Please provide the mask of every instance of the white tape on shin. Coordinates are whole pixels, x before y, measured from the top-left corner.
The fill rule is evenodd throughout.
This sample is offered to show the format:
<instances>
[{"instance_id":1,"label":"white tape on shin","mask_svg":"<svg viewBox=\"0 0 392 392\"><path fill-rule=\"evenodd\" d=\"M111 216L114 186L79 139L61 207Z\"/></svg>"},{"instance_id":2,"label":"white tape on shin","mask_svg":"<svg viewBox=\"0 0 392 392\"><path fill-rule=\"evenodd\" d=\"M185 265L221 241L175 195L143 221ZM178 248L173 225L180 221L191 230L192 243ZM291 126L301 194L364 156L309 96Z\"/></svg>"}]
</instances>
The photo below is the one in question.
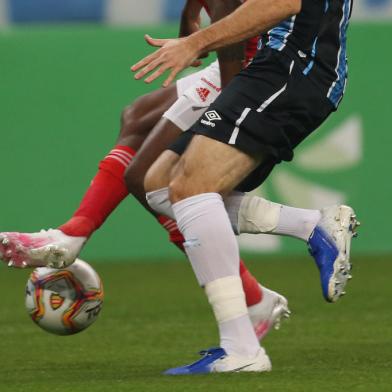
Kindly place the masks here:
<instances>
[{"instance_id":1,"label":"white tape on shin","mask_svg":"<svg viewBox=\"0 0 392 392\"><path fill-rule=\"evenodd\" d=\"M169 192L168 188L163 188L158 190L146 193L146 199L149 205L153 210L174 220L175 220L173 211L171 203L169 199Z\"/></svg>"},{"instance_id":2,"label":"white tape on shin","mask_svg":"<svg viewBox=\"0 0 392 392\"><path fill-rule=\"evenodd\" d=\"M222 323L242 316L248 313L242 283L239 276L229 276L215 280L205 285L205 291L209 301L213 309L217 322Z\"/></svg>"},{"instance_id":3,"label":"white tape on shin","mask_svg":"<svg viewBox=\"0 0 392 392\"><path fill-rule=\"evenodd\" d=\"M247 196L243 197L238 215L238 229L239 233L251 233L249 234L267 233L271 232L276 228L279 221L281 206L280 204L274 203L257 196Z\"/></svg>"}]
</instances>

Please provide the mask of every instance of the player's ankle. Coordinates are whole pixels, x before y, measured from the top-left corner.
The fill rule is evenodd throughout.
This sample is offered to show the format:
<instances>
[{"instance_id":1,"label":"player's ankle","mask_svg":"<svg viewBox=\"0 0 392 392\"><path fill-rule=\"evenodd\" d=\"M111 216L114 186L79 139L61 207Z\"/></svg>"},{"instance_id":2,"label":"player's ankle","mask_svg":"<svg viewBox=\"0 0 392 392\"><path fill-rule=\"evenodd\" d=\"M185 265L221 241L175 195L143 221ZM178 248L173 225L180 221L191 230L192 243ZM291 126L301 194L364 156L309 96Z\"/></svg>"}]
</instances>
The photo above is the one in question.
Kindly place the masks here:
<instances>
[{"instance_id":1,"label":"player's ankle","mask_svg":"<svg viewBox=\"0 0 392 392\"><path fill-rule=\"evenodd\" d=\"M57 228L65 234L69 236L78 237L84 237L88 238L93 234L96 229L95 223L90 218L82 216L74 216L68 221L64 224Z\"/></svg>"}]
</instances>

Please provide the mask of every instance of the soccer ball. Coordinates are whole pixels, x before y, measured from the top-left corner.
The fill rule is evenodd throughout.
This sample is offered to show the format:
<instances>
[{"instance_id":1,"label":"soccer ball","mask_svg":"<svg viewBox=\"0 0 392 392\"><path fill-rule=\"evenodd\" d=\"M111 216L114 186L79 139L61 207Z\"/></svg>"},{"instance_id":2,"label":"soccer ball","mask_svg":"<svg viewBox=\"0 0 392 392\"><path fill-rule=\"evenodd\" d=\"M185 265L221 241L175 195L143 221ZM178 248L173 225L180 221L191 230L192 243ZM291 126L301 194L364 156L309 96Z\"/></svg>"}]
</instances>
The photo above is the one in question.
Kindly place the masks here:
<instances>
[{"instance_id":1,"label":"soccer ball","mask_svg":"<svg viewBox=\"0 0 392 392\"><path fill-rule=\"evenodd\" d=\"M97 318L101 310L104 297L102 283L100 278L94 269L84 261L77 259L73 264L64 269L42 268L38 268L33 271L27 283L25 303L28 312L33 321L44 330L59 335L69 335L77 333L85 329L93 323Z\"/></svg>"}]
</instances>

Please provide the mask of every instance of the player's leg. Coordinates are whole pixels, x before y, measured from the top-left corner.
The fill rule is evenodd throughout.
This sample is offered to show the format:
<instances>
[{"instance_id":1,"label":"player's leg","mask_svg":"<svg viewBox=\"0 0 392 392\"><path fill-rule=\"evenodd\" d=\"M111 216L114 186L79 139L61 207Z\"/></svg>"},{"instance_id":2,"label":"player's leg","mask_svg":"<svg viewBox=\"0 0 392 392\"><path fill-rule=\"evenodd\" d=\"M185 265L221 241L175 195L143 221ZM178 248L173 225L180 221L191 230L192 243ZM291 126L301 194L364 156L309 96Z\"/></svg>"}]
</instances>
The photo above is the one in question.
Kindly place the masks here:
<instances>
[{"instance_id":1,"label":"player's leg","mask_svg":"<svg viewBox=\"0 0 392 392\"><path fill-rule=\"evenodd\" d=\"M162 89L142 97L137 100L123 111L120 134L115 147L101 163L99 170L73 217L57 230L31 235L17 234L17 238L7 237L6 241L11 240L6 252L10 252L15 262L33 258L40 264L46 256L56 258L65 249L69 263L76 257L85 241L103 222L129 192L135 195L141 203L146 206L143 182L145 172L157 156L183 131L187 130L199 117L220 92L220 78L218 65L216 62L203 70L179 80L176 86ZM251 306L259 303L261 299L261 291L257 281L241 262L241 270L248 303ZM182 249L183 238L174 222L163 216L157 216L158 221L169 233L171 241ZM17 245L32 248L31 255L13 251ZM127 163L129 168L126 174L127 189L122 179ZM173 106L172 104L177 95L182 95ZM134 154L135 150L140 150L135 158ZM151 135L145 140L152 128Z\"/></svg>"},{"instance_id":2,"label":"player's leg","mask_svg":"<svg viewBox=\"0 0 392 392\"><path fill-rule=\"evenodd\" d=\"M167 89L161 89L141 97L123 111L121 121L121 129L116 145L100 163L98 171L86 192L78 208L71 219L57 229L28 234L22 233L2 233L2 240L0 244L0 251L3 255L3 259L17 266L27 263L33 265L40 265L50 263L50 259L55 262L63 256L68 260L64 263L70 263L77 257L83 245L91 234L100 227L109 215L128 194L124 178L125 169L130 164L139 148L150 131L163 114L177 98L176 86L172 86Z\"/></svg>"},{"instance_id":3,"label":"player's leg","mask_svg":"<svg viewBox=\"0 0 392 392\"><path fill-rule=\"evenodd\" d=\"M236 275L237 249L229 218L225 210L221 194L226 194L261 163L265 164L271 156L281 160L290 160L293 154L292 148L317 127L333 109L314 85L306 84L300 68L295 68L297 83L291 76L295 63L282 57L278 63L268 52L259 58L259 64L252 64L252 70L244 77L237 77L197 125L194 130L201 136L196 136L180 161L170 186L170 196L173 211L180 229L186 240L185 247L199 281L205 288L218 322L222 344L229 358L239 354L243 358L257 354L251 350L252 333ZM326 263L329 269L326 281L334 280L333 270L339 263L336 254L329 254ZM224 291L230 285L233 289L230 298L225 297ZM257 103L252 99L265 93L269 94ZM224 360L214 360L209 366L221 365ZM271 74L261 73L260 69L269 70ZM231 367L225 362L223 372ZM187 369L183 367L173 370L181 372ZM333 242L334 250L338 250L338 244ZM239 324L244 335L238 334ZM349 235L350 229L345 228Z\"/></svg>"},{"instance_id":4,"label":"player's leg","mask_svg":"<svg viewBox=\"0 0 392 392\"><path fill-rule=\"evenodd\" d=\"M166 188L169 184L171 171L176 165L181 155L185 150L191 140L192 134L185 131L175 142L170 145L170 150L166 150L156 159L157 155L167 147L176 131L174 124L170 121L163 119L158 123L159 127L155 127L146 140L132 164L128 167L126 175L128 187L131 193L139 191L144 203L146 199L144 184L140 184L140 179L144 179L147 170L154 179L154 189ZM261 286L249 271L241 259L240 264L240 274L245 293L246 301L252 315L252 321L260 340L274 326L278 326L282 316L288 317L289 312L286 298ZM164 210L156 217L169 233L170 240L182 251L184 239L178 228L173 216L168 217ZM177 135L181 132L177 127Z\"/></svg>"},{"instance_id":5,"label":"player's leg","mask_svg":"<svg viewBox=\"0 0 392 392\"><path fill-rule=\"evenodd\" d=\"M267 52L255 59L251 66L236 78L206 113L194 129L196 133L204 135L231 145L251 155L260 151L266 154L277 162L281 160L291 160L293 156L293 148L318 127L333 110L332 104L302 72L300 67L295 65L294 61L282 57L278 60ZM319 269L323 294L326 300L334 302L342 295L351 270L350 257L350 243L357 223L352 208L345 206L337 206L322 211L319 223L314 227L317 216L311 217L308 229L298 235L305 239L313 228L308 244ZM289 210L282 211L283 221L298 221L297 216L305 211ZM188 192L192 193L192 179L186 184ZM281 225L280 232L290 233L291 227L285 228ZM252 101L252 95L260 98L259 102ZM256 79L251 76L254 72L258 74ZM266 69L265 73L258 72L261 68ZM215 160L223 160L217 154Z\"/></svg>"},{"instance_id":6,"label":"player's leg","mask_svg":"<svg viewBox=\"0 0 392 392\"><path fill-rule=\"evenodd\" d=\"M356 220L352 209L345 205L326 207L321 210L301 209L274 203L257 196L247 195L238 191L230 194L224 199L225 207L228 212L233 229L236 234L247 233L257 234L264 233L291 236L307 242L313 256L320 270L323 293L326 300L333 302L343 295L346 282L351 278L350 271L351 267L348 261L351 237L356 235L354 227L360 224ZM149 187L148 200L161 213L173 217L173 213L169 199L168 189L164 187L166 166L164 161L170 156L170 152L165 152L152 167L147 176L147 187ZM273 160L256 170L241 184L240 189L250 190L262 183L275 164ZM343 263L338 263L333 272L335 279L326 278L322 276L329 276L331 269L329 260L337 260L341 259ZM338 257L331 257L335 251Z\"/></svg>"},{"instance_id":7,"label":"player's leg","mask_svg":"<svg viewBox=\"0 0 392 392\"><path fill-rule=\"evenodd\" d=\"M143 185L143 179L146 171L151 163L170 142L183 131L189 128L204 111L210 102L214 100L220 91L219 68L214 63L206 69L198 73L179 80L177 84L177 91L182 95L165 113L148 137L128 167L126 174L128 190L136 196L145 205L145 197ZM135 151L145 138L146 130L156 118L155 111L160 115L162 111L155 100L144 97L124 111L122 119L122 126L117 147L101 164L101 170L105 169L111 174L117 174L111 178L116 184L106 184L104 190L112 190L115 196L117 192L114 186L121 186L122 194L126 193L120 176L121 172L112 173L113 166L123 171L124 167L120 165L125 158L121 147L132 146ZM260 338L264 336L273 325L277 325L281 316L288 313L287 301L280 295L260 286L256 279L251 274L241 260L240 269L240 274L246 297L246 301L253 316L253 322ZM102 204L102 197L97 197L97 183L99 172L77 212L89 216L89 209L93 212L96 204ZM169 232L171 241L182 249L183 238L177 227L176 223L163 215L157 217L164 228ZM61 227L65 230L73 230L74 225L79 231L81 222L79 216ZM80 247L79 238L71 235L72 243ZM41 233L36 243L42 246L41 239ZM42 254L38 251L37 258L41 262ZM162 94L154 93L158 98Z\"/></svg>"},{"instance_id":8,"label":"player's leg","mask_svg":"<svg viewBox=\"0 0 392 392\"><path fill-rule=\"evenodd\" d=\"M175 88L162 89L142 97L123 111L120 134L116 146L100 164L100 168L74 216L58 230L31 236L27 235L19 236L15 241L21 240L22 246L38 247L53 242L51 236L62 237L53 239L58 243L48 251L56 253L58 247L67 248L70 260L76 255L87 237L100 226L108 215L130 191L146 206L143 185L144 174L153 161L181 132L186 130L197 120L212 101L216 98L220 91L219 65L215 62L203 70L179 80ZM166 217L159 216L158 220L169 232L171 240L181 248L183 240L174 222L168 221ZM251 306L260 300L260 291L253 277L253 291L249 289L247 293L256 292L253 296L248 295L248 300ZM156 122L158 122L144 146L138 154L138 158L134 158L134 151L138 150L149 132ZM8 247L8 252L13 253L15 262L18 258L24 257L23 252L15 254L11 243ZM123 174L127 163L129 168L126 174L128 190L124 187ZM177 95L181 95L176 104L169 107ZM43 261L40 252L36 255L38 263ZM248 283L252 277L249 276Z\"/></svg>"},{"instance_id":9,"label":"player's leg","mask_svg":"<svg viewBox=\"0 0 392 392\"><path fill-rule=\"evenodd\" d=\"M288 309L288 304L286 299L281 295L260 285L248 270L242 260L240 262L240 275L252 324L256 331L258 338L261 339L270 331L272 327L278 328L282 317L288 317L290 313ZM193 134L185 132L165 151L161 154L148 171L148 178L146 178L146 182L150 188L159 190L153 193L154 205L155 209L161 200L166 206L160 206L158 210L162 219L169 223L168 227L175 231L177 239L182 246L184 240L175 223L168 197L168 193L167 189L170 179L170 175L192 138ZM172 219L167 218L168 214Z\"/></svg>"},{"instance_id":10,"label":"player's leg","mask_svg":"<svg viewBox=\"0 0 392 392\"><path fill-rule=\"evenodd\" d=\"M124 180L124 173L151 130L165 111L177 98L175 85L167 89L160 89L139 98L132 104L125 108L121 117L121 129L115 146L104 159L100 162L99 169L77 210L70 221L60 226L60 230L67 235L75 237L77 236L88 237L99 228L111 213L129 193Z\"/></svg>"},{"instance_id":11,"label":"player's leg","mask_svg":"<svg viewBox=\"0 0 392 392\"><path fill-rule=\"evenodd\" d=\"M352 234L356 235L355 228L360 222L356 222L353 226L353 212L351 208L343 205L327 207L320 210L304 209L278 204L257 196L249 195L236 190L224 198L225 207L228 213L233 230L238 235L243 233L254 234L271 234L289 236L305 241L312 248L319 248L319 244L324 242L320 240L319 231L327 232L329 237L333 237L335 241L340 243L339 248L347 248L346 242L350 240ZM163 153L152 167L147 178L151 189L158 189L148 193L148 199L161 214L165 214L174 218L169 196L168 188L166 186L167 176L165 172L170 161L171 151ZM351 278L349 266L342 269L342 274L337 278L340 283L335 294L328 293L326 284L322 286L324 297L329 301L335 301L340 295L344 295L344 283ZM252 189L260 184L272 168L267 166L265 171L251 175L242 189ZM313 252L320 255L325 255L325 251Z\"/></svg>"},{"instance_id":12,"label":"player's leg","mask_svg":"<svg viewBox=\"0 0 392 392\"><path fill-rule=\"evenodd\" d=\"M217 94L217 89L213 90L204 103L193 86L196 82L208 84L215 80L219 81L219 68L217 64L213 64L206 69L188 76L177 81L176 85L146 95L140 98L132 105L124 110L121 123L121 129L117 145L100 164L100 168L85 195L78 209L70 220L60 227L60 230L28 234L20 233L3 233L3 242L8 243L3 246L0 240L0 251L6 261L15 266L25 263L33 265L52 263L59 265L63 263L68 264L73 261L90 235L102 224L107 217L129 192L124 181L124 173L128 165L134 161L136 151L154 126L164 116L169 120L174 116L177 121L172 123L173 133L178 132L175 125L182 130L186 130L184 122L193 117L193 123L203 112L205 108ZM181 106L179 111L169 109L180 94L186 95L189 102ZM162 140L157 137L159 149L166 137L170 137L170 132L164 136ZM143 183L143 177L135 173L135 180ZM143 201L141 194L136 189L135 194ZM130 174L127 174L128 181L130 185ZM170 235L175 237L175 232Z\"/></svg>"},{"instance_id":13,"label":"player's leg","mask_svg":"<svg viewBox=\"0 0 392 392\"><path fill-rule=\"evenodd\" d=\"M199 282L204 287L215 314L220 332L221 346L227 354L227 358L241 358L238 363L246 364L246 358L253 357L252 361L257 362L258 352L252 350L255 346L252 342L252 333L246 313L240 287L236 274L237 256L238 250L220 194L227 192L255 166L256 162L244 156L231 147L215 141L203 140L203 136L197 136L182 159L171 183L170 190L173 211L180 229L186 240L185 245L187 253ZM216 360L212 365L216 371L228 371L232 370L230 361ZM184 371L184 367L169 371L171 375ZM225 297L225 292L231 287L230 297ZM205 260L214 260L214 263L206 263ZM208 159L211 155L216 159Z\"/></svg>"},{"instance_id":14,"label":"player's leg","mask_svg":"<svg viewBox=\"0 0 392 392\"><path fill-rule=\"evenodd\" d=\"M271 366L259 346L249 318L239 274L239 254L236 240L220 195L228 191L238 183L241 178L251 172L259 162L236 149L220 142L201 136L196 136L180 161L173 175L170 187L174 213L180 228L185 237L185 248L199 282L205 289L213 308L218 322L221 338L221 345L230 358L252 358L261 370ZM147 190L151 190L153 180L146 177ZM220 157L224 165L216 164L214 157ZM221 366L228 366L225 370L230 370L231 363L224 362ZM207 254L212 263L205 263ZM219 309L230 310L223 314ZM232 362L237 366L242 360Z\"/></svg>"},{"instance_id":15,"label":"player's leg","mask_svg":"<svg viewBox=\"0 0 392 392\"><path fill-rule=\"evenodd\" d=\"M245 233L265 233L289 236L305 241L320 271L321 285L324 298L329 302L336 302L343 294L347 281L351 279L350 248L351 237L356 236L355 228L360 224L356 221L353 209L345 205L335 205L317 210L313 210L290 207L268 201L260 197L246 195L238 192L225 199L225 205L229 213L230 220L236 234Z\"/></svg>"},{"instance_id":16,"label":"player's leg","mask_svg":"<svg viewBox=\"0 0 392 392\"><path fill-rule=\"evenodd\" d=\"M239 367L249 370L260 371L270 369L270 363L264 351L259 345L249 317L239 274L239 250L221 195L229 192L260 163L261 157L251 157L235 148L204 136L196 135L177 166L170 185L172 207L180 229L186 240L184 245L199 283L204 288L217 320L220 334L220 344L227 356L213 365L216 371L231 371Z\"/></svg>"},{"instance_id":17,"label":"player's leg","mask_svg":"<svg viewBox=\"0 0 392 392\"><path fill-rule=\"evenodd\" d=\"M162 118L150 133L127 170L125 176L129 192L135 196L144 206L156 216L160 224L168 231L170 241L182 250L184 240L174 220L169 218L164 214L156 215L147 205L143 181L147 171L153 163L166 148L171 144L174 152L168 155L168 159L163 161L160 168L159 181L166 186L170 178L163 173L168 173L178 160L179 155L184 151L190 140L190 133L186 132L199 118L220 93L220 78L218 62L214 62L203 70L193 75L180 79L177 83L177 90L179 98L164 114ZM281 316L288 313L287 302L283 297L267 290L265 297L271 298L271 306L264 306L267 301L262 301L263 293L258 282L247 269L245 265L241 260L240 265L240 273L245 292L247 305L254 310L254 324L259 332L259 337L263 336L273 324L278 324ZM261 301L263 306L271 310L269 314L274 314L273 318L268 318L267 329L264 314L270 310L259 309ZM173 142L182 133L180 141ZM280 311L275 310L279 307Z\"/></svg>"},{"instance_id":18,"label":"player's leg","mask_svg":"<svg viewBox=\"0 0 392 392\"><path fill-rule=\"evenodd\" d=\"M266 165L266 169L259 173L253 173L247 178L245 186L237 187L237 190L224 197L224 202L235 234L270 234L290 236L307 242L311 234L321 219L322 212L317 210L297 208L272 202L261 197L247 194L241 191L245 189L252 190L262 183L274 166L273 162ZM149 189L154 190L147 193L149 199L156 198L158 204L154 208L173 219L174 218L169 197L168 185L170 176L179 159L179 155L172 151L173 146L168 150L164 151L151 167L146 178L146 182ZM150 201L155 204L155 199Z\"/></svg>"}]
</instances>

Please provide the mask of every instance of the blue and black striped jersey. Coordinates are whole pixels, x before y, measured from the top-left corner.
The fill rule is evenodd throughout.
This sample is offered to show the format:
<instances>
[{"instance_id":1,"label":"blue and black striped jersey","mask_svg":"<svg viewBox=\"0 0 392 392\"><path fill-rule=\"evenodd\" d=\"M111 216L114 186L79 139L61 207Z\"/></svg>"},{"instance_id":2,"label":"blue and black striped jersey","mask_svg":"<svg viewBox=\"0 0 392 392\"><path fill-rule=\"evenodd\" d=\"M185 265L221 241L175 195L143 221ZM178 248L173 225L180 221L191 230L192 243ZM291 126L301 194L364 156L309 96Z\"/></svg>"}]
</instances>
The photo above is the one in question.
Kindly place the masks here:
<instances>
[{"instance_id":1,"label":"blue and black striped jersey","mask_svg":"<svg viewBox=\"0 0 392 392\"><path fill-rule=\"evenodd\" d=\"M317 82L321 89L325 90L326 95L334 105L338 105L344 93L347 77L346 35L352 7L352 0L302 0L302 8L300 13L286 20L262 36L262 43L276 50L285 52L292 57L299 58L303 65L303 73Z\"/></svg>"}]
</instances>

